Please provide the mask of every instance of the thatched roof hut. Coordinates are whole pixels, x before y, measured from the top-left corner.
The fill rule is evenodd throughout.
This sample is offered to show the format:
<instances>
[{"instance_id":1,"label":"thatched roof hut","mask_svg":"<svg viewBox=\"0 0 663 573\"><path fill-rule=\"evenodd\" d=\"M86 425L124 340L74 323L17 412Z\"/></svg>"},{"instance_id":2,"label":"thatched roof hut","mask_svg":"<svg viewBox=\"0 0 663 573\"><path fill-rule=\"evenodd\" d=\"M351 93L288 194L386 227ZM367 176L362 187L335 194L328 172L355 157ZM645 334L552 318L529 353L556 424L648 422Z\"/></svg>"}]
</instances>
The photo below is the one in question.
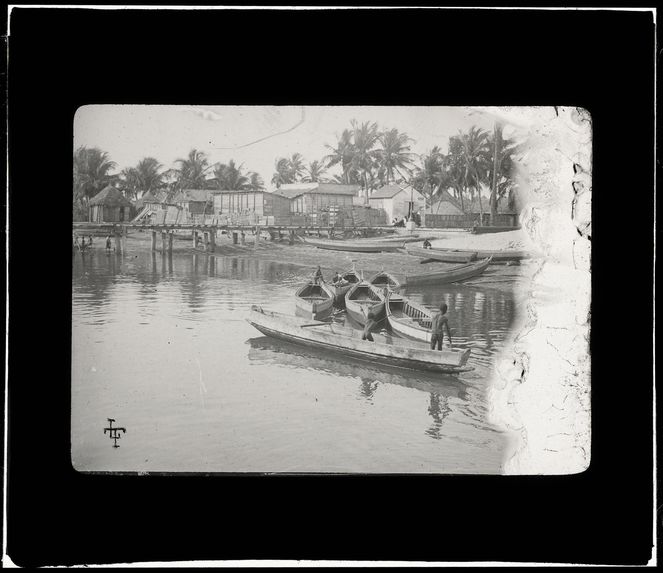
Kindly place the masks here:
<instances>
[{"instance_id":1,"label":"thatched roof hut","mask_svg":"<svg viewBox=\"0 0 663 573\"><path fill-rule=\"evenodd\" d=\"M130 220L133 204L117 188L109 185L92 198L89 203L89 222L118 222Z\"/></svg>"}]
</instances>

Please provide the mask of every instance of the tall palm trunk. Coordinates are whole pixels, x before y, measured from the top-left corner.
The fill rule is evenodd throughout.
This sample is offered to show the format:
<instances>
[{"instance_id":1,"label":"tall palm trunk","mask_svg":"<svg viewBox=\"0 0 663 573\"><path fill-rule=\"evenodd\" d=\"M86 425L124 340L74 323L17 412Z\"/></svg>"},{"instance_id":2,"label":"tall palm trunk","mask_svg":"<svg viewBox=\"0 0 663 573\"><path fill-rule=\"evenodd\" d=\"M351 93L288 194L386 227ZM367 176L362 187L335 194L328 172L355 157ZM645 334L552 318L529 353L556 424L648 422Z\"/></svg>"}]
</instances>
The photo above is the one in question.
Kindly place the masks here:
<instances>
[{"instance_id":1,"label":"tall palm trunk","mask_svg":"<svg viewBox=\"0 0 663 573\"><path fill-rule=\"evenodd\" d=\"M497 122L494 126L494 154L493 169L492 186L490 200L490 225L494 226L497 213L497 184L498 178L497 174L498 170L498 158L500 151L499 149L501 144L501 132L498 128Z\"/></svg>"}]
</instances>

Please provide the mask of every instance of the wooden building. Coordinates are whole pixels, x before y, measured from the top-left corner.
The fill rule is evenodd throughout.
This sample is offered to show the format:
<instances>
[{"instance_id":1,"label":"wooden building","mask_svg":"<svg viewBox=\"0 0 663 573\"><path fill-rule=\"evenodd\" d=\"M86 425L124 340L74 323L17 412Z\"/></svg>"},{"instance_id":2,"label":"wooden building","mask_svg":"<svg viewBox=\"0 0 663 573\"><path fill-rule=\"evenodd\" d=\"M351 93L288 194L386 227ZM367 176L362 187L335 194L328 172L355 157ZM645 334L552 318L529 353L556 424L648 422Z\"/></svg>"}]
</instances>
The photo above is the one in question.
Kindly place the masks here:
<instances>
[{"instance_id":1,"label":"wooden building","mask_svg":"<svg viewBox=\"0 0 663 573\"><path fill-rule=\"evenodd\" d=\"M120 190L112 186L107 186L90 200L88 207L89 222L120 222L129 221L133 214L134 207L130 200L125 197Z\"/></svg>"},{"instance_id":2,"label":"wooden building","mask_svg":"<svg viewBox=\"0 0 663 573\"><path fill-rule=\"evenodd\" d=\"M346 185L331 183L322 183L314 182L310 183L284 184L274 191L274 195L279 195L289 200L290 204L290 213L309 215L316 214L328 210L330 205L336 205L343 209L351 209L353 204L353 198L357 196L360 189L360 185Z\"/></svg>"},{"instance_id":3,"label":"wooden building","mask_svg":"<svg viewBox=\"0 0 663 573\"><path fill-rule=\"evenodd\" d=\"M376 190L369 198L369 204L371 208L384 210L387 222L391 223L395 219L400 220L412 213L416 213L425 208L425 198L416 190L410 185L401 185L394 184L384 186Z\"/></svg>"},{"instance_id":4,"label":"wooden building","mask_svg":"<svg viewBox=\"0 0 663 573\"><path fill-rule=\"evenodd\" d=\"M212 214L213 205L212 194L212 190L200 189L184 189L175 195L168 203L178 206L182 211L185 218L188 218L193 215L201 215Z\"/></svg>"},{"instance_id":5,"label":"wooden building","mask_svg":"<svg viewBox=\"0 0 663 573\"><path fill-rule=\"evenodd\" d=\"M243 190L213 190L213 214L220 216L243 216L266 217L273 216L277 217L288 216L290 212L290 201L279 195L265 191Z\"/></svg>"}]
</instances>

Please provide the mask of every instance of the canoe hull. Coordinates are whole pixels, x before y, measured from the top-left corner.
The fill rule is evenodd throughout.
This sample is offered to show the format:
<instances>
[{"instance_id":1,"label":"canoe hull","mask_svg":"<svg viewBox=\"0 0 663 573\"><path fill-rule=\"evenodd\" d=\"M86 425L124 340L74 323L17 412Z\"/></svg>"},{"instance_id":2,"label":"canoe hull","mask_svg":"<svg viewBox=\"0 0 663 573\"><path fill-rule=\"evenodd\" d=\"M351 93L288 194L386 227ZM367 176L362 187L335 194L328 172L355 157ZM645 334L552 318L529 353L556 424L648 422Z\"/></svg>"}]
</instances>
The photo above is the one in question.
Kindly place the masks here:
<instances>
[{"instance_id":1,"label":"canoe hull","mask_svg":"<svg viewBox=\"0 0 663 573\"><path fill-rule=\"evenodd\" d=\"M405 247L408 254L426 259L430 259L442 262L450 262L467 263L476 260L477 256L477 252L473 251L462 251L433 249L426 249L419 247Z\"/></svg>"},{"instance_id":2,"label":"canoe hull","mask_svg":"<svg viewBox=\"0 0 663 573\"><path fill-rule=\"evenodd\" d=\"M433 284L446 284L463 281L477 276L483 273L491 261L490 257L479 262L462 265L449 269L420 274L421 275L406 275L406 285Z\"/></svg>"},{"instance_id":3,"label":"canoe hull","mask_svg":"<svg viewBox=\"0 0 663 573\"><path fill-rule=\"evenodd\" d=\"M472 232L476 234L483 234L490 233L505 232L518 230L522 228L519 226L475 226Z\"/></svg>"},{"instance_id":4,"label":"canoe hull","mask_svg":"<svg viewBox=\"0 0 663 573\"><path fill-rule=\"evenodd\" d=\"M305 239L305 243L320 249L355 252L369 252L394 251L403 247L404 241L390 241L358 242L328 241Z\"/></svg>"},{"instance_id":5,"label":"canoe hull","mask_svg":"<svg viewBox=\"0 0 663 573\"><path fill-rule=\"evenodd\" d=\"M363 326L367 323L366 315L363 311L363 308L367 313L369 308L375 307L375 311L377 314L377 320L382 320L385 315L385 309L384 302L378 288L364 282L365 283L358 283L351 288L345 295L345 304L346 312L354 321ZM371 303L365 300L361 301L353 298L356 291L361 288L366 289L370 289L375 293L376 297L375 302Z\"/></svg>"},{"instance_id":6,"label":"canoe hull","mask_svg":"<svg viewBox=\"0 0 663 573\"><path fill-rule=\"evenodd\" d=\"M316 301L308 299L302 296L302 292L310 285L305 285L298 290L295 295L295 304L297 311L300 316L304 316L317 317L321 318L330 315L333 309L334 296L331 290L323 282L319 287L321 292L326 293L326 298Z\"/></svg>"},{"instance_id":7,"label":"canoe hull","mask_svg":"<svg viewBox=\"0 0 663 573\"><path fill-rule=\"evenodd\" d=\"M325 325L303 328L304 322L278 313L262 312L253 308L247 321L264 335L313 348L327 350L357 359L401 368L451 373L466 371L473 368L466 366L470 350L437 351L421 348L377 342L361 341L361 332L331 325Z\"/></svg>"}]
</instances>

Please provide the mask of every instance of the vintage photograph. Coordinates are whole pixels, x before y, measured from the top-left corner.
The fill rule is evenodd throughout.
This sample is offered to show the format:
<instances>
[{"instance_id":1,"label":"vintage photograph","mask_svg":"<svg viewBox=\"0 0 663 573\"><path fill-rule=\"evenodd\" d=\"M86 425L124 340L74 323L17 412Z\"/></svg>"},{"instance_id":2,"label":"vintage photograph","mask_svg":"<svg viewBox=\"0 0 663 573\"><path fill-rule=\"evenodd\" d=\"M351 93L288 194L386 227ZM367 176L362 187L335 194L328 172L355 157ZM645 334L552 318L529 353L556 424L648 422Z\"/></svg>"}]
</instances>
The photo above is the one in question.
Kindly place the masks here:
<instances>
[{"instance_id":1,"label":"vintage photograph","mask_svg":"<svg viewBox=\"0 0 663 573\"><path fill-rule=\"evenodd\" d=\"M75 113L73 151L71 462L78 472L366 474L574 474L590 466L590 303L592 120L586 109L571 107L264 106L84 105Z\"/></svg>"}]
</instances>

